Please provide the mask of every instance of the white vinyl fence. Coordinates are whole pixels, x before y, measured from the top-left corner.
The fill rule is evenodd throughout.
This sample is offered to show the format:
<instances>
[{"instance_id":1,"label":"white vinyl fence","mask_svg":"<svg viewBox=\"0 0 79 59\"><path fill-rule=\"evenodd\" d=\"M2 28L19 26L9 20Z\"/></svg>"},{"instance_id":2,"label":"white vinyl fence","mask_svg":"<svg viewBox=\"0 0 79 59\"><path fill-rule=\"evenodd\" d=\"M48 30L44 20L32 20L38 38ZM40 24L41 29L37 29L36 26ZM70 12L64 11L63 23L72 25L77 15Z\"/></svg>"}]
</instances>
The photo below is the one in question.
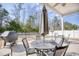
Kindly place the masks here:
<instances>
[{"instance_id":1,"label":"white vinyl fence","mask_svg":"<svg viewBox=\"0 0 79 59\"><path fill-rule=\"evenodd\" d=\"M68 38L75 39L79 39L79 30L65 30L64 29L63 34L66 38L70 37ZM18 36L21 37L26 37L27 35L27 37L31 36L35 36L40 34L38 33L18 33ZM61 35L62 35L62 31L58 31L50 32L50 30L48 36Z\"/></svg>"},{"instance_id":2,"label":"white vinyl fence","mask_svg":"<svg viewBox=\"0 0 79 59\"><path fill-rule=\"evenodd\" d=\"M75 39L79 39L79 30L65 30L64 29L63 34L65 37L71 37L69 38ZM54 30L53 35L62 35L62 31L55 31ZM71 36L69 36L69 35L70 35Z\"/></svg>"}]
</instances>

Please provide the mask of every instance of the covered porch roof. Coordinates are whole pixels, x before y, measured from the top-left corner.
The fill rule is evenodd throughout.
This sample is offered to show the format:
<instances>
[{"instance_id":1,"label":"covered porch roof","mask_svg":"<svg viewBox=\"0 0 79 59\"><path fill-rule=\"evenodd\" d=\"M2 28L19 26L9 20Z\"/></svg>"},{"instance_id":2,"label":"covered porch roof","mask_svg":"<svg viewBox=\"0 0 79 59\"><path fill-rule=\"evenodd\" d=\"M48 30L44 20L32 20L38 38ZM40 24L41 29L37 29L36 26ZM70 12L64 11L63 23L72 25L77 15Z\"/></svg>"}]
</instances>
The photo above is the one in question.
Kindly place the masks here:
<instances>
[{"instance_id":1,"label":"covered porch roof","mask_svg":"<svg viewBox=\"0 0 79 59\"><path fill-rule=\"evenodd\" d=\"M75 12L79 12L79 3L45 3L46 6L52 10L56 11L57 13L63 16L64 16L75 13Z\"/></svg>"}]
</instances>

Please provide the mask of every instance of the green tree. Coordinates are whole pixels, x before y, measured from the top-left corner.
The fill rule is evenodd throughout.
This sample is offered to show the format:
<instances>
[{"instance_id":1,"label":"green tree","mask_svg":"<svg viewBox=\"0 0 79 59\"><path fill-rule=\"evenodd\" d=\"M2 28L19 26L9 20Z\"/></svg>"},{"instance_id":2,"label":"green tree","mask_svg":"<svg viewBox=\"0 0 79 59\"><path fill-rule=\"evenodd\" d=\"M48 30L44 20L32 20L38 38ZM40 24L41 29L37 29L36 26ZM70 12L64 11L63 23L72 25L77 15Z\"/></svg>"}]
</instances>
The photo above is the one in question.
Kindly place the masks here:
<instances>
[{"instance_id":1,"label":"green tree","mask_svg":"<svg viewBox=\"0 0 79 59\"><path fill-rule=\"evenodd\" d=\"M0 29L0 33L5 31L6 29L1 27Z\"/></svg>"},{"instance_id":2,"label":"green tree","mask_svg":"<svg viewBox=\"0 0 79 59\"><path fill-rule=\"evenodd\" d=\"M9 13L8 12L6 9L2 8L2 5L0 3L0 27L2 27L2 23L5 17L8 16Z\"/></svg>"},{"instance_id":3,"label":"green tree","mask_svg":"<svg viewBox=\"0 0 79 59\"><path fill-rule=\"evenodd\" d=\"M64 22L64 29L67 30L77 30L78 26L77 25L66 22Z\"/></svg>"},{"instance_id":4,"label":"green tree","mask_svg":"<svg viewBox=\"0 0 79 59\"><path fill-rule=\"evenodd\" d=\"M29 19L27 20L27 22L24 28L23 28L23 31L25 31L25 32L38 32L39 31L39 27L38 26L35 26L35 17L33 15L32 16L29 16ZM35 26L35 27L34 26Z\"/></svg>"},{"instance_id":5,"label":"green tree","mask_svg":"<svg viewBox=\"0 0 79 59\"><path fill-rule=\"evenodd\" d=\"M17 18L14 20L18 23L20 23L21 13L21 12L23 8L22 5L23 7L23 3L17 3L15 4L14 5L14 9L11 11L14 13L12 13L15 18Z\"/></svg>"},{"instance_id":6,"label":"green tree","mask_svg":"<svg viewBox=\"0 0 79 59\"><path fill-rule=\"evenodd\" d=\"M11 30L13 30L17 32L21 32L22 30L22 29L19 23L18 23L13 20L10 22L9 23L8 27L7 25L7 30L13 31Z\"/></svg>"},{"instance_id":7,"label":"green tree","mask_svg":"<svg viewBox=\"0 0 79 59\"><path fill-rule=\"evenodd\" d=\"M35 25L35 16L32 15L28 17L30 18L27 20L27 24L31 26L31 27L35 27L32 25Z\"/></svg>"},{"instance_id":8,"label":"green tree","mask_svg":"<svg viewBox=\"0 0 79 59\"><path fill-rule=\"evenodd\" d=\"M53 28L53 30L61 30L61 20L56 17L55 16L52 22Z\"/></svg>"}]
</instances>

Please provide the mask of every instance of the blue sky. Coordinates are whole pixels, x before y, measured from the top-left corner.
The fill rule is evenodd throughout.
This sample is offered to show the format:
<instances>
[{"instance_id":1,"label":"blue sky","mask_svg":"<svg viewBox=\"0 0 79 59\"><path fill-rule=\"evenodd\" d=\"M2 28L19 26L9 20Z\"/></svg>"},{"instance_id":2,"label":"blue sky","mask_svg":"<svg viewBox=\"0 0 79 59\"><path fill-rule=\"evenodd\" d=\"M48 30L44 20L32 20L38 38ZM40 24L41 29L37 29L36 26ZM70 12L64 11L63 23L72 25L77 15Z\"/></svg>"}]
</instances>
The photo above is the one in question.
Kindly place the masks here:
<instances>
[{"instance_id":1,"label":"blue sky","mask_svg":"<svg viewBox=\"0 0 79 59\"><path fill-rule=\"evenodd\" d=\"M79 12L73 14L72 15L64 16L64 21L67 21L71 23L79 25Z\"/></svg>"},{"instance_id":2,"label":"blue sky","mask_svg":"<svg viewBox=\"0 0 79 59\"><path fill-rule=\"evenodd\" d=\"M26 4L23 5L23 6L26 10L27 11L29 12L27 13L26 14L26 19L30 13L31 15L31 12L35 11L36 12L40 12L42 9L42 5L38 4L37 2L37 4L33 4L29 3L31 4L28 3ZM72 14L73 15L64 16L64 21L70 22L70 23L79 25L79 11L78 13ZM4 7L7 11L8 10L10 16L13 18L12 13L13 8L14 10L13 6L15 5L11 3L7 4L9 3L5 3L1 5L3 5L3 9ZM53 18L56 14L55 15L54 11L48 10L48 18L52 20ZM30 12L29 9L32 9ZM50 20L49 19L49 21L50 21Z\"/></svg>"}]
</instances>

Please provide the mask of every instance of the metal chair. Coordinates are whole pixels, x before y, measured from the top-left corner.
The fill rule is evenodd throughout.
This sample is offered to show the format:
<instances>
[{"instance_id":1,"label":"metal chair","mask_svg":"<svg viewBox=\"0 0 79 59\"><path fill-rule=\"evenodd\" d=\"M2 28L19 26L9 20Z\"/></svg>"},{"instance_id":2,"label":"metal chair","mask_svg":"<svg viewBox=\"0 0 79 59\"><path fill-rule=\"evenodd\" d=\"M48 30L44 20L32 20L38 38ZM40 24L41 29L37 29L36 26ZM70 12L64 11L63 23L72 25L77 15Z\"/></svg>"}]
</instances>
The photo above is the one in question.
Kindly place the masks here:
<instances>
[{"instance_id":1,"label":"metal chair","mask_svg":"<svg viewBox=\"0 0 79 59\"><path fill-rule=\"evenodd\" d=\"M68 48L68 45L60 47L58 47L56 45L53 56L64 56Z\"/></svg>"},{"instance_id":2,"label":"metal chair","mask_svg":"<svg viewBox=\"0 0 79 59\"><path fill-rule=\"evenodd\" d=\"M36 49L30 48L29 49L29 44L26 38L25 37L22 41L26 52L26 56L28 56L28 55L36 53L35 50Z\"/></svg>"},{"instance_id":3,"label":"metal chair","mask_svg":"<svg viewBox=\"0 0 79 59\"><path fill-rule=\"evenodd\" d=\"M59 43L57 43L57 41L55 41L57 43L57 47L61 47L64 41L64 38L60 38L61 40L59 41ZM57 39L56 40L57 40Z\"/></svg>"},{"instance_id":4,"label":"metal chair","mask_svg":"<svg viewBox=\"0 0 79 59\"><path fill-rule=\"evenodd\" d=\"M40 50L40 51L42 54L42 56L65 56L65 54L67 50L69 45L65 45L67 46L57 47L57 45L53 51L45 52Z\"/></svg>"}]
</instances>

